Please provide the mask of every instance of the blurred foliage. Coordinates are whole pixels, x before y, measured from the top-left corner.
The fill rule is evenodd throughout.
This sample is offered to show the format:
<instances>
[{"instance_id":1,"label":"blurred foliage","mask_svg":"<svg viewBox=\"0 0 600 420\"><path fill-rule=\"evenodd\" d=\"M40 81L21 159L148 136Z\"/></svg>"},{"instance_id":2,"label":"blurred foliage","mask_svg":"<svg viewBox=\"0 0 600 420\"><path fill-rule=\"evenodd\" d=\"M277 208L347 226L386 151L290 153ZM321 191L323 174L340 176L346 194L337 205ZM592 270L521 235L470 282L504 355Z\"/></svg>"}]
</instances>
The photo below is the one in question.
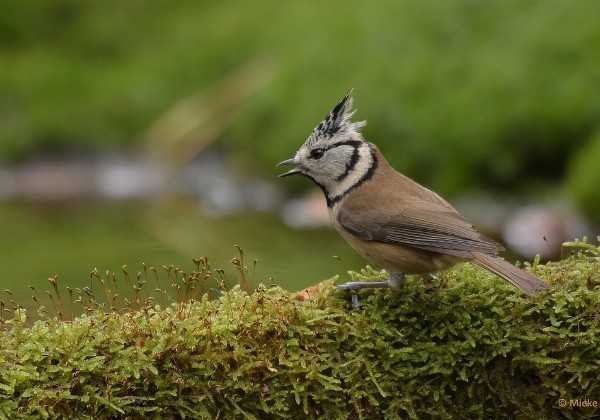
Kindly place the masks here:
<instances>
[{"instance_id":1,"label":"blurred foliage","mask_svg":"<svg viewBox=\"0 0 600 420\"><path fill-rule=\"evenodd\" d=\"M12 367L0 370L0 418L310 418L339 419L378 418L509 418L597 418L598 406L562 407L558 401L597 401L599 393L600 325L599 265L600 249L584 242L564 245L582 250L573 258L528 268L551 283L552 287L526 299L515 288L471 264L462 264L442 273L435 283L411 276L405 290L361 291L362 309L351 311L347 294L334 291L332 280L322 283L307 300L278 288L259 287L252 292L245 286L243 263L238 265L241 286L223 287L219 299L191 298L207 277L220 277L220 273L209 268L206 260L196 260L192 273L175 275L184 292L170 306L150 298L138 306L113 307L88 301L86 315L65 322L43 308L44 319L28 325L27 313L19 308L11 314L2 307L0 317L0 363ZM351 275L358 281L380 280L388 274L367 269Z\"/></svg>"},{"instance_id":2,"label":"blurred foliage","mask_svg":"<svg viewBox=\"0 0 600 420\"><path fill-rule=\"evenodd\" d=\"M600 132L599 130L583 148L573 155L568 178L568 187L575 199L591 218L600 222Z\"/></svg>"},{"instance_id":3,"label":"blurred foliage","mask_svg":"<svg viewBox=\"0 0 600 420\"><path fill-rule=\"evenodd\" d=\"M566 2L555 0L464 1L328 2L199 2L93 1L61 0L42 2L24 0L0 3L0 115L0 155L14 160L36 150L60 147L117 147L138 144L148 126L173 105L193 92L204 91L253 58L263 56L278 63L278 71L269 85L239 108L244 111L220 135L241 160L274 175L273 164L291 156L325 114L353 86L359 118L371 121L364 131L366 138L379 144L393 165L444 194L451 194L470 186L529 191L531 186L561 181L569 163L582 166L592 158L568 160L598 128L600 47L600 3L593 0Z\"/></svg>"}]
</instances>

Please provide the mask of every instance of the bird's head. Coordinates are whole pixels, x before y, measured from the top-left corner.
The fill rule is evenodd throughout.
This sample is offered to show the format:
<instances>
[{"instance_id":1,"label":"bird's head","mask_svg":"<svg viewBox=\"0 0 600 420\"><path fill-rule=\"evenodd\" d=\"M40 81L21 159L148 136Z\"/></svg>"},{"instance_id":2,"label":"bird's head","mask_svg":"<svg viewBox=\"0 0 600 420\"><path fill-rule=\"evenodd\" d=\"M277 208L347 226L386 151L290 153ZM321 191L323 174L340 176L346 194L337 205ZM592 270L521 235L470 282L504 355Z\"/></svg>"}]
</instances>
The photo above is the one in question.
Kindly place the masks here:
<instances>
[{"instance_id":1,"label":"bird's head","mask_svg":"<svg viewBox=\"0 0 600 420\"><path fill-rule=\"evenodd\" d=\"M374 164L372 153L370 146L363 138L359 129L366 125L365 121L351 122L350 119L354 113L352 109L352 91L350 91L312 132L306 141L296 153L294 158L283 161L277 166L290 165L296 165L293 169L279 176L303 175L310 178L322 188L330 201L339 196L351 188L360 181Z\"/></svg>"}]
</instances>

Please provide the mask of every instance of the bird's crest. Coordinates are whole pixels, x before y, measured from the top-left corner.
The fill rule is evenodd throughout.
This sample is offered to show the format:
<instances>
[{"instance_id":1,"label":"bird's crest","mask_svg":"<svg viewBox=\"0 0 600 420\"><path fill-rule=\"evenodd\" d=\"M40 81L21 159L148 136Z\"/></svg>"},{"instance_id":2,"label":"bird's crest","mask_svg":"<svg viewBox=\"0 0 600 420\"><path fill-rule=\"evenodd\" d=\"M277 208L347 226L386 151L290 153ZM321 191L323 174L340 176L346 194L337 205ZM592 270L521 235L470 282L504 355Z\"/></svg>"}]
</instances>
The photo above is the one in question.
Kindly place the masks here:
<instances>
[{"instance_id":1,"label":"bird's crest","mask_svg":"<svg viewBox=\"0 0 600 420\"><path fill-rule=\"evenodd\" d=\"M333 109L326 117L312 132L306 143L309 144L321 140L328 140L336 135L351 132L359 133L359 130L366 125L366 121L352 122L350 120L354 113L352 109L353 100L352 95L353 91L351 89L345 96Z\"/></svg>"}]
</instances>

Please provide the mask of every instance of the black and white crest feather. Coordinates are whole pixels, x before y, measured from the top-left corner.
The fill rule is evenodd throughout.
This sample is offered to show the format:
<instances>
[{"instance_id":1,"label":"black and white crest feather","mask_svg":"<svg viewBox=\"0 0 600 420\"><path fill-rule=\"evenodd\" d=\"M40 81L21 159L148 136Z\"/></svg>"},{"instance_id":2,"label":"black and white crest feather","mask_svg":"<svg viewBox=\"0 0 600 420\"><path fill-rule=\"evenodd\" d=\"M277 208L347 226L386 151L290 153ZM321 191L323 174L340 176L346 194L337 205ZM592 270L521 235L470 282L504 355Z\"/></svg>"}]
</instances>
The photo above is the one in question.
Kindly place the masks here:
<instances>
[{"instance_id":1,"label":"black and white crest feather","mask_svg":"<svg viewBox=\"0 0 600 420\"><path fill-rule=\"evenodd\" d=\"M359 133L359 130L366 125L366 121L355 122L351 122L350 119L353 115L355 111L352 110L353 99L351 89L345 96L334 108L327 116L312 132L306 143L306 146L318 141L325 141L335 136L336 135L351 132Z\"/></svg>"}]
</instances>

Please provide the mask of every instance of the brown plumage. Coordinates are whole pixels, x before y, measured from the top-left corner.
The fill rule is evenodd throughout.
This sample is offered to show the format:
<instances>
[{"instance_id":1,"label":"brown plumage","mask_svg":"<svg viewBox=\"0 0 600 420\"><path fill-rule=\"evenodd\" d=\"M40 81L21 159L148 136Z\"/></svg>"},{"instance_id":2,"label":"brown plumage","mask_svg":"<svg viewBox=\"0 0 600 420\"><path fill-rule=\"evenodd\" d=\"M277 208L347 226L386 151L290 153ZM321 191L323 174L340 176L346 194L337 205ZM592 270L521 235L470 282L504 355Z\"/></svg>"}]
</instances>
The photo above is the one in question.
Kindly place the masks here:
<instances>
[{"instance_id":1,"label":"brown plumage","mask_svg":"<svg viewBox=\"0 0 600 420\"><path fill-rule=\"evenodd\" d=\"M503 246L480 233L448 203L438 195L391 168L377 148L370 144L378 163L378 168L370 181L364 183L333 205L334 227L354 249L368 260L392 273L399 272L406 274L431 273L451 266L460 261L471 261L505 279L528 295L534 294L548 285L536 277L495 256L497 252L504 250Z\"/></svg>"},{"instance_id":2,"label":"brown plumage","mask_svg":"<svg viewBox=\"0 0 600 420\"><path fill-rule=\"evenodd\" d=\"M548 286L545 282L499 258L495 255L504 249L501 245L480 233L440 196L396 171L390 166L374 144L366 142L358 131L364 122L350 123L352 100L350 92L314 130L294 158L279 164L297 166L280 176L288 176L297 174L309 177L319 185L325 194L334 226L341 235L359 254L390 273L390 280L386 282L351 282L337 287L344 289L359 289L369 287L402 287L406 274L430 273L449 267L460 261L470 261L505 279L526 294L531 295Z\"/></svg>"}]
</instances>

